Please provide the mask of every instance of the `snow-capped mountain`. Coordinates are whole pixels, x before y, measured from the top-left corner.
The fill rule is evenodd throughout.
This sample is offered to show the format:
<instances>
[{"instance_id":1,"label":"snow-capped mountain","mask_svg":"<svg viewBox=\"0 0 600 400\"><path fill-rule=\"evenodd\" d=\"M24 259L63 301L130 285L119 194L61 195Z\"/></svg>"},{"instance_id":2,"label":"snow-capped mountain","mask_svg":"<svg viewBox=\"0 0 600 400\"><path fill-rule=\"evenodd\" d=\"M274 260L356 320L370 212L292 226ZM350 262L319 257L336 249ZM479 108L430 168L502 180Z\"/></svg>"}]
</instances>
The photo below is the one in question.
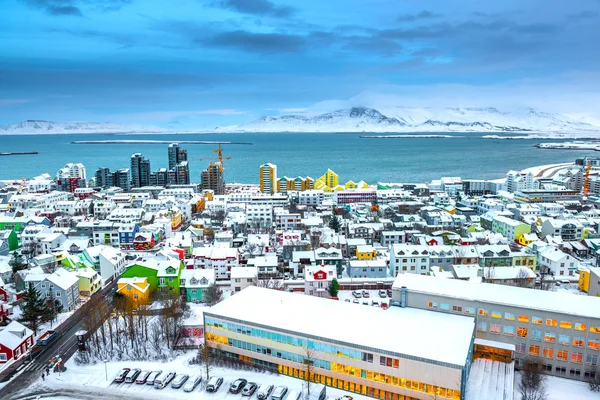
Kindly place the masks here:
<instances>
[{"instance_id":1,"label":"snow-capped mountain","mask_svg":"<svg viewBox=\"0 0 600 400\"><path fill-rule=\"evenodd\" d=\"M523 109L515 111L501 111L495 108L444 108L440 109L428 108L387 107L378 109L362 107L354 107L316 115L307 114L275 116L267 116L246 124L239 125L234 128L228 126L228 131L249 132L450 132L454 131L493 132L600 132L600 126L578 121L562 115L537 111L533 109Z\"/></svg>"},{"instance_id":2,"label":"snow-capped mountain","mask_svg":"<svg viewBox=\"0 0 600 400\"><path fill-rule=\"evenodd\" d=\"M108 122L99 123L97 122L75 122L71 123L36 120L29 120L4 126L0 126L0 135L21 134L69 134L92 133L117 133L162 132L164 129L136 124L124 124Z\"/></svg>"}]
</instances>

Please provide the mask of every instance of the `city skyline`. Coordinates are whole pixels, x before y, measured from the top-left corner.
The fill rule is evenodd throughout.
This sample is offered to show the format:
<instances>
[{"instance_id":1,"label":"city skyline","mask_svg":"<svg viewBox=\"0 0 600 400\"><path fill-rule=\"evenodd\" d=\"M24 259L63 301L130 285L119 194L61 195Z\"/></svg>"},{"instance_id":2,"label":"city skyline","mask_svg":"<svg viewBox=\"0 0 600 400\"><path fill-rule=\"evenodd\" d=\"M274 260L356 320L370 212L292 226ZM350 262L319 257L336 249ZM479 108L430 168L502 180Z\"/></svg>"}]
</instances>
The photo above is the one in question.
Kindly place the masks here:
<instances>
[{"instance_id":1,"label":"city skyline","mask_svg":"<svg viewBox=\"0 0 600 400\"><path fill-rule=\"evenodd\" d=\"M590 51L599 32L598 1L592 0L549 6L541 1L478 5L466 1L421 3L406 1L343 2L336 0L325 3L263 0L181 1L178 7L165 8L160 1L118 0L105 1L83 0L8 0L4 8L2 37L4 65L0 69L3 81L0 97L0 125L27 119L42 119L62 121L108 121L149 124L164 127L203 128L247 122L264 115L324 111L351 106L529 106L580 117L599 117L598 52Z\"/></svg>"}]
</instances>

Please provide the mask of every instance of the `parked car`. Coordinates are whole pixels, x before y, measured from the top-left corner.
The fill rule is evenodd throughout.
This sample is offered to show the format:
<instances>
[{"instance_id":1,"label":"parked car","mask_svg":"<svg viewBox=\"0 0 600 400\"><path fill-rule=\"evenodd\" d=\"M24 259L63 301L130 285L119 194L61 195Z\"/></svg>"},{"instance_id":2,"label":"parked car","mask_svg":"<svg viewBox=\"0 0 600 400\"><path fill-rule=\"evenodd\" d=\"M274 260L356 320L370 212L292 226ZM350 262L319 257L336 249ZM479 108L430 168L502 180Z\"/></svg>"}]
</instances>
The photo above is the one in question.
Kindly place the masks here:
<instances>
[{"instance_id":1,"label":"parked car","mask_svg":"<svg viewBox=\"0 0 600 400\"><path fill-rule=\"evenodd\" d=\"M361 303L364 305L367 305L368 307L369 303L369 302L365 300Z\"/></svg>"},{"instance_id":2,"label":"parked car","mask_svg":"<svg viewBox=\"0 0 600 400\"><path fill-rule=\"evenodd\" d=\"M388 309L389 307L387 303L382 303L381 306L382 309Z\"/></svg>"},{"instance_id":3,"label":"parked car","mask_svg":"<svg viewBox=\"0 0 600 400\"><path fill-rule=\"evenodd\" d=\"M371 305L375 307L379 307L380 305L378 301L376 300L372 300L372 301Z\"/></svg>"},{"instance_id":4,"label":"parked car","mask_svg":"<svg viewBox=\"0 0 600 400\"><path fill-rule=\"evenodd\" d=\"M125 378L125 383L131 383L135 382L135 381L140 374L141 373L141 369L137 368L129 371Z\"/></svg>"},{"instance_id":5,"label":"parked car","mask_svg":"<svg viewBox=\"0 0 600 400\"><path fill-rule=\"evenodd\" d=\"M364 290L362 292L362 296L366 298L369 298L370 297L370 293L368 291Z\"/></svg>"},{"instance_id":6,"label":"parked car","mask_svg":"<svg viewBox=\"0 0 600 400\"><path fill-rule=\"evenodd\" d=\"M239 378L241 379L237 379L230 385L229 392L230 392L234 394L238 394L244 387L247 383L246 379Z\"/></svg>"},{"instance_id":7,"label":"parked car","mask_svg":"<svg viewBox=\"0 0 600 400\"><path fill-rule=\"evenodd\" d=\"M353 400L353 397L348 395L345 395L343 396L338 400Z\"/></svg>"},{"instance_id":8,"label":"parked car","mask_svg":"<svg viewBox=\"0 0 600 400\"><path fill-rule=\"evenodd\" d=\"M386 292L388 297L391 298L392 296L392 291L391 289L387 289Z\"/></svg>"},{"instance_id":9,"label":"parked car","mask_svg":"<svg viewBox=\"0 0 600 400\"><path fill-rule=\"evenodd\" d=\"M223 382L223 378L221 377L211 377L207 384L206 389L207 392L217 392L222 384Z\"/></svg>"},{"instance_id":10,"label":"parked car","mask_svg":"<svg viewBox=\"0 0 600 400\"><path fill-rule=\"evenodd\" d=\"M256 391L258 387L257 383L252 382L248 382L242 391L242 396L252 396Z\"/></svg>"},{"instance_id":11,"label":"parked car","mask_svg":"<svg viewBox=\"0 0 600 400\"><path fill-rule=\"evenodd\" d=\"M202 381L202 376L200 375L192 375L187 381L183 388L184 392L192 392Z\"/></svg>"},{"instance_id":12,"label":"parked car","mask_svg":"<svg viewBox=\"0 0 600 400\"><path fill-rule=\"evenodd\" d=\"M357 299L355 299L354 298L353 303L358 304L361 302Z\"/></svg>"},{"instance_id":13,"label":"parked car","mask_svg":"<svg viewBox=\"0 0 600 400\"><path fill-rule=\"evenodd\" d=\"M381 298L386 298L387 296L387 294L385 290L379 290L379 292L378 293Z\"/></svg>"},{"instance_id":14,"label":"parked car","mask_svg":"<svg viewBox=\"0 0 600 400\"><path fill-rule=\"evenodd\" d=\"M287 400L300 400L301 394L300 392L296 390L291 390L293 391L290 391L286 399Z\"/></svg>"},{"instance_id":15,"label":"parked car","mask_svg":"<svg viewBox=\"0 0 600 400\"><path fill-rule=\"evenodd\" d=\"M172 388L177 389L181 388L189 378L189 375L185 374L180 374L172 381L171 386Z\"/></svg>"},{"instance_id":16,"label":"parked car","mask_svg":"<svg viewBox=\"0 0 600 400\"><path fill-rule=\"evenodd\" d=\"M356 298L361 298L362 296L361 292L357 291L352 291L352 295Z\"/></svg>"},{"instance_id":17,"label":"parked car","mask_svg":"<svg viewBox=\"0 0 600 400\"><path fill-rule=\"evenodd\" d=\"M261 400L265 400L269 399L270 394L274 391L274 386L269 384L262 384L258 390L257 394L257 398Z\"/></svg>"},{"instance_id":18,"label":"parked car","mask_svg":"<svg viewBox=\"0 0 600 400\"><path fill-rule=\"evenodd\" d=\"M285 386L279 386L275 388L271 396L271 399L274 400L283 400L283 399L288 391L288 388Z\"/></svg>"},{"instance_id":19,"label":"parked car","mask_svg":"<svg viewBox=\"0 0 600 400\"><path fill-rule=\"evenodd\" d=\"M162 371L163 370L158 370L156 371L152 371L148 377L147 376L146 383L148 385L154 385L155 380L161 375Z\"/></svg>"},{"instance_id":20,"label":"parked car","mask_svg":"<svg viewBox=\"0 0 600 400\"><path fill-rule=\"evenodd\" d=\"M125 378L129 372L130 370L130 368L122 368L114 379L113 382L120 383L124 382Z\"/></svg>"},{"instance_id":21,"label":"parked car","mask_svg":"<svg viewBox=\"0 0 600 400\"><path fill-rule=\"evenodd\" d=\"M172 372L167 372L163 375L162 375L155 379L154 385L155 389L162 389L169 385L170 382L176 377L176 373L171 371Z\"/></svg>"},{"instance_id":22,"label":"parked car","mask_svg":"<svg viewBox=\"0 0 600 400\"><path fill-rule=\"evenodd\" d=\"M151 371L142 371L138 376L135 382L137 384L144 384L151 373Z\"/></svg>"},{"instance_id":23,"label":"parked car","mask_svg":"<svg viewBox=\"0 0 600 400\"><path fill-rule=\"evenodd\" d=\"M351 300L347 298L348 299L343 300L346 302L351 302Z\"/></svg>"}]
</instances>

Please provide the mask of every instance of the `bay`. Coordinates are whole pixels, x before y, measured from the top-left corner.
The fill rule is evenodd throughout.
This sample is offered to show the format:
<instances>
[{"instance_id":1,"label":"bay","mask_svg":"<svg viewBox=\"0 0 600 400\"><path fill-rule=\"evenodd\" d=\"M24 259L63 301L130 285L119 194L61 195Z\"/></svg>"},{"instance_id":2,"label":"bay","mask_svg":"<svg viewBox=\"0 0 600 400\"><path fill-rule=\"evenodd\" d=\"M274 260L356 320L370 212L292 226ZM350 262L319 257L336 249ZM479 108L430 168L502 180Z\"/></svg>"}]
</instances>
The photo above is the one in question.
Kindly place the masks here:
<instances>
[{"instance_id":1,"label":"bay","mask_svg":"<svg viewBox=\"0 0 600 400\"><path fill-rule=\"evenodd\" d=\"M138 140L249 142L253 145L223 145L225 157L232 157L224 163L226 182L259 183L258 169L261 164L270 162L278 165L278 176L310 176L316 179L329 168L338 174L341 182L363 180L370 184L378 182L425 182L445 176L457 176L475 179L495 179L503 177L511 169L518 170L532 166L573 161L578 157L587 156L596 157L597 153L587 150L553 150L534 148L535 144L543 142L562 142L566 140L498 140L481 138L487 134L467 133L442 133L453 138L432 138L416 137L396 139L373 138L365 139L359 136L382 134L284 133L222 133L218 134L145 134L141 135L81 134L23 136L12 135L0 136L0 152L37 151L39 155L8 156L0 157L0 179L30 178L45 172L53 176L66 162L82 163L87 167L88 178L93 176L98 167L129 168L131 154L139 152L151 160L152 171L167 166L167 144L71 144L78 140ZM192 181L199 182L201 170L205 168L210 160L196 160L200 158L215 158L215 144L194 145L181 145L188 150Z\"/></svg>"}]
</instances>

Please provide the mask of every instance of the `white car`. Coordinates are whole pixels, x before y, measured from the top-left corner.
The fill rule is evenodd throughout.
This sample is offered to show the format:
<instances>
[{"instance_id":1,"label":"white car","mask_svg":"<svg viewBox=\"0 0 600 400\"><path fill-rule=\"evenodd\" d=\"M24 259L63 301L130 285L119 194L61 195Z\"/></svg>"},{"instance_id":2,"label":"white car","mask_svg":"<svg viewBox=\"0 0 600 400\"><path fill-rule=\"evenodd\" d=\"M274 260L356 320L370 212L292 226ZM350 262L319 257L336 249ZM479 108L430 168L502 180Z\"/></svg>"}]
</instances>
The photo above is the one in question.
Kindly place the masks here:
<instances>
[{"instance_id":1,"label":"white car","mask_svg":"<svg viewBox=\"0 0 600 400\"><path fill-rule=\"evenodd\" d=\"M362 293L358 291L352 291L352 295L356 298L360 298L362 297Z\"/></svg>"},{"instance_id":2,"label":"white car","mask_svg":"<svg viewBox=\"0 0 600 400\"><path fill-rule=\"evenodd\" d=\"M165 374L158 377L154 382L154 388L157 389L163 389L176 377L176 373L174 372L166 372Z\"/></svg>"},{"instance_id":3,"label":"white car","mask_svg":"<svg viewBox=\"0 0 600 400\"><path fill-rule=\"evenodd\" d=\"M187 381L183 388L184 392L191 392L200 384L202 380L202 376L201 375L197 375L195 376L191 376Z\"/></svg>"}]
</instances>

